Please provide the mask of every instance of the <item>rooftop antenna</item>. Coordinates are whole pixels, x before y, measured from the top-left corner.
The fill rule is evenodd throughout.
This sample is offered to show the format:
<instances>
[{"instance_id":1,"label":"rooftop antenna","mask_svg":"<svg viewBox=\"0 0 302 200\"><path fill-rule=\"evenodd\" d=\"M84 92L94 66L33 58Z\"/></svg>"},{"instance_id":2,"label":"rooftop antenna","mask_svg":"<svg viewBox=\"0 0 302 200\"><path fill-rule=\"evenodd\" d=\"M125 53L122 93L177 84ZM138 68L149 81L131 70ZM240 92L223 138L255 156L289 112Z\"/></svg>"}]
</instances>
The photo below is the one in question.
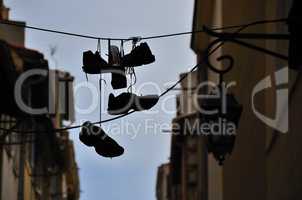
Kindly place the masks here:
<instances>
[{"instance_id":1,"label":"rooftop antenna","mask_svg":"<svg viewBox=\"0 0 302 200\"><path fill-rule=\"evenodd\" d=\"M58 46L56 45L50 45L49 47L51 59L53 60L55 65L55 69L59 68L58 67L58 62L55 56L57 52L58 48Z\"/></svg>"}]
</instances>

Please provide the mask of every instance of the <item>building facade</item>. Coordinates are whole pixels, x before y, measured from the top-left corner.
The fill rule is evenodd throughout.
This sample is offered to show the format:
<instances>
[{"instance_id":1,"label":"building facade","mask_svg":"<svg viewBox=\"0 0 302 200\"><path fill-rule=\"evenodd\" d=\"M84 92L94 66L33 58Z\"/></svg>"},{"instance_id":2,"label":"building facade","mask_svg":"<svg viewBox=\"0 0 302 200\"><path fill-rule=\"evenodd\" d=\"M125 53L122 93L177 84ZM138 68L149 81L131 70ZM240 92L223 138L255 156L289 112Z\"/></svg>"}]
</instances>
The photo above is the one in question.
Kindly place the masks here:
<instances>
[{"instance_id":1,"label":"building facade","mask_svg":"<svg viewBox=\"0 0 302 200\"><path fill-rule=\"evenodd\" d=\"M232 152L226 159L221 167L212 153L208 151L208 142L207 137L199 135L194 138L195 147L193 151L188 150L188 144L193 135L180 128L181 135L173 134L171 152L171 199L192 200L198 199L213 200L227 200L258 199L268 200L301 199L302 193L301 169L302 161L301 135L299 129L299 118L302 108L299 103L302 97L299 91L301 85L300 72L288 68L288 62L282 60L252 49L228 41L208 59L218 70L226 67L228 63L219 62L215 59L222 55L231 55L234 60L234 68L224 76L224 82L229 83L234 82L233 86L228 88L228 92L232 93L243 107ZM292 1L276 0L263 1L259 0L248 0L244 1L236 0L225 1L221 0L195 0L193 30L201 30L204 25L210 28L244 24L257 21L287 18ZM192 34L191 47L197 55L197 63L203 63L196 72L197 84L191 79L192 85L198 85L206 80L218 84L218 75L210 70L204 60L209 45L215 38L204 33ZM286 22L268 23L251 26L241 31L241 33L268 33L288 34ZM288 41L267 40L261 39L257 40L241 39L243 41L286 55L288 54ZM191 156L196 164L195 181L195 187L189 184L187 180L190 176L188 170L188 161ZM184 115L179 111L173 123L179 123L179 119L183 115L185 119L200 120L200 116ZM193 91L198 94L210 92L210 87L204 91ZM186 97L183 104L188 107L190 98ZM231 33L239 30L237 29L222 30ZM180 96L187 92L184 86ZM199 98L198 105L202 104L203 99ZM285 97L289 97L288 101L281 101ZM258 86L265 81L266 85Z\"/></svg>"},{"instance_id":2,"label":"building facade","mask_svg":"<svg viewBox=\"0 0 302 200\"><path fill-rule=\"evenodd\" d=\"M22 27L0 24L0 75L1 89L2 93L0 103L0 200L7 200L78 200L80 195L78 170L72 141L68 138L68 132L55 132L54 130L62 127L64 121L74 121L72 84L73 78L68 72L54 71L49 70L48 62L40 52L26 48L25 45L25 31ZM17 83L23 75L32 70L32 69L46 72L45 76L37 75L29 77L20 88L20 99L19 103L15 92L18 87ZM4 6L2 0L0 2L0 19L7 22L19 25L25 25L25 22L18 22L9 20L9 9ZM40 114L30 114L26 111L36 110L45 107L51 112ZM24 107L26 109L20 109L20 105Z\"/></svg>"}]
</instances>

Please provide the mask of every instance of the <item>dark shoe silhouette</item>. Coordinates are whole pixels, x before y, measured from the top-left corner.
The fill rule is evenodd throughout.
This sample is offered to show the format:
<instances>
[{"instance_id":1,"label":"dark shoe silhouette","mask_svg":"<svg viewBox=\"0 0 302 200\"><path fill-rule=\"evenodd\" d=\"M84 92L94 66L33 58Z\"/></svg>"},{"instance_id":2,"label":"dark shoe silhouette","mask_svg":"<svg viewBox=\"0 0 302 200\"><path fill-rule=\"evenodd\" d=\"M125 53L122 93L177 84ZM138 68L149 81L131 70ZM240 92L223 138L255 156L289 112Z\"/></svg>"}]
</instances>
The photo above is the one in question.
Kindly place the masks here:
<instances>
[{"instance_id":1,"label":"dark shoe silhouette","mask_svg":"<svg viewBox=\"0 0 302 200\"><path fill-rule=\"evenodd\" d=\"M92 123L88 121L83 124L83 126L82 130L79 136L80 141L84 143L85 145L90 146L94 146L97 153L102 156L107 157L116 157L122 155L124 151L123 147L122 147L115 141L104 132L102 128L99 127L92 124Z\"/></svg>"},{"instance_id":2,"label":"dark shoe silhouette","mask_svg":"<svg viewBox=\"0 0 302 200\"><path fill-rule=\"evenodd\" d=\"M104 157L109 157L111 158L121 156L124 152L124 148L122 147L115 141L111 138L107 136L103 142L97 142L95 146L95 151L100 155Z\"/></svg>"},{"instance_id":3,"label":"dark shoe silhouette","mask_svg":"<svg viewBox=\"0 0 302 200\"><path fill-rule=\"evenodd\" d=\"M158 95L156 95L138 96L132 93L123 93L119 95L116 97L111 93L109 96L108 109L107 109L109 114L114 115L126 114L127 113L131 110L140 111L147 110L151 108L157 103L159 99Z\"/></svg>"},{"instance_id":4,"label":"dark shoe silhouette","mask_svg":"<svg viewBox=\"0 0 302 200\"><path fill-rule=\"evenodd\" d=\"M115 97L112 93L109 95L108 108L108 113L112 115L116 115L125 114L129 112L132 108L132 106L135 100L135 95L131 93L123 93Z\"/></svg>"},{"instance_id":5,"label":"dark shoe silhouette","mask_svg":"<svg viewBox=\"0 0 302 200\"><path fill-rule=\"evenodd\" d=\"M87 51L83 53L83 66L82 68L85 73L90 74L99 74L102 72L100 71L107 67L108 67L108 63L99 55L99 52L95 52L95 54L91 51Z\"/></svg>"},{"instance_id":6,"label":"dark shoe silhouette","mask_svg":"<svg viewBox=\"0 0 302 200\"><path fill-rule=\"evenodd\" d=\"M133 109L137 111L148 110L152 108L157 103L159 99L159 96L157 95L146 95L144 96L136 96L136 100L134 105L133 108Z\"/></svg>"},{"instance_id":7,"label":"dark shoe silhouette","mask_svg":"<svg viewBox=\"0 0 302 200\"><path fill-rule=\"evenodd\" d=\"M79 138L81 142L88 146L94 146L96 142L98 139L98 134L102 135L105 133L98 133L99 129L96 129L99 127L94 126L88 121L82 125L82 127L81 131L79 135ZM102 129L101 131L103 132Z\"/></svg>"},{"instance_id":8,"label":"dark shoe silhouette","mask_svg":"<svg viewBox=\"0 0 302 200\"><path fill-rule=\"evenodd\" d=\"M118 47L114 46L110 46L109 59L109 65L113 67L114 70L112 70L112 77L111 84L113 88L113 89L117 89L126 88L127 86L127 80L125 71L125 67L122 67L121 64L121 60L120 53Z\"/></svg>"},{"instance_id":9,"label":"dark shoe silhouette","mask_svg":"<svg viewBox=\"0 0 302 200\"><path fill-rule=\"evenodd\" d=\"M129 54L125 55L122 59L122 65L128 67L139 66L149 64L155 61L155 57L152 53L147 43L141 43L141 44L133 49Z\"/></svg>"},{"instance_id":10,"label":"dark shoe silhouette","mask_svg":"<svg viewBox=\"0 0 302 200\"><path fill-rule=\"evenodd\" d=\"M111 66L120 66L121 64L121 59L119 50L117 46L111 45L109 49L108 64Z\"/></svg>"},{"instance_id":11,"label":"dark shoe silhouette","mask_svg":"<svg viewBox=\"0 0 302 200\"><path fill-rule=\"evenodd\" d=\"M126 88L127 86L127 79L125 69L124 67L117 67L112 71L112 75L111 84L113 89L119 89Z\"/></svg>"}]
</instances>

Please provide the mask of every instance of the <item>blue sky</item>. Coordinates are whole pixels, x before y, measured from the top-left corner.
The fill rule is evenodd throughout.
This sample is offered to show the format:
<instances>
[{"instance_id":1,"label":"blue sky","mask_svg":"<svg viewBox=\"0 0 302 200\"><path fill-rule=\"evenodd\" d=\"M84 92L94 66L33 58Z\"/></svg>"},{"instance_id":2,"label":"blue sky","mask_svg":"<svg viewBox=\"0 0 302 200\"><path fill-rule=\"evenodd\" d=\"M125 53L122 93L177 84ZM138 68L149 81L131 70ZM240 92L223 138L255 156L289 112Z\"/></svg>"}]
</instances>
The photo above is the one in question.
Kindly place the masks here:
<instances>
[{"instance_id":1,"label":"blue sky","mask_svg":"<svg viewBox=\"0 0 302 200\"><path fill-rule=\"evenodd\" d=\"M172 92L168 97L161 101L149 112L136 113L127 117L102 126L106 132L118 141L125 149L125 154L119 158L107 159L100 157L92 149L81 144L78 139L78 130L71 131L71 137L74 141L77 159L80 168L81 194L81 200L91 200L104 199L108 200L133 199L155 200L155 186L157 167L161 164L169 160L170 140L170 135L161 133L160 129L167 129L175 111L175 96L176 92ZM108 37L120 37L145 36L186 31L191 30L193 11L193 0L154 0L150 1L142 0L125 0L121 1L115 0L108 1L102 0L54 0L50 1L32 0L6 0L5 4L11 8L11 19L25 21L29 25L85 34ZM147 41L156 57L156 62L150 65L140 67L136 69L138 79L136 87L142 86L145 82L154 83L162 91L167 87L166 83L176 81L180 73L186 71L195 64L195 57L190 48L190 35L173 38L159 39ZM70 72L75 78L75 85L85 81L85 76L81 70L83 50L96 50L96 40L84 39L27 30L26 35L26 43L27 47L36 49L42 52L50 62L52 68L56 67L49 54L50 45L58 47L55 57L58 62L58 68ZM75 93L76 105L81 108L86 108L92 102L92 97L99 95L90 93L82 87ZM107 98L112 89L110 85L110 76L106 76L107 84L103 90L103 106L102 119L109 118L106 112ZM99 108L88 114L76 114L77 124L85 120L99 121ZM159 93L153 83L141 89L139 94L148 94ZM89 82L97 86L97 77L90 77ZM103 57L106 52L106 43L102 43ZM113 92L117 94L124 91L121 90ZM130 50L128 45L125 50Z\"/></svg>"}]
</instances>

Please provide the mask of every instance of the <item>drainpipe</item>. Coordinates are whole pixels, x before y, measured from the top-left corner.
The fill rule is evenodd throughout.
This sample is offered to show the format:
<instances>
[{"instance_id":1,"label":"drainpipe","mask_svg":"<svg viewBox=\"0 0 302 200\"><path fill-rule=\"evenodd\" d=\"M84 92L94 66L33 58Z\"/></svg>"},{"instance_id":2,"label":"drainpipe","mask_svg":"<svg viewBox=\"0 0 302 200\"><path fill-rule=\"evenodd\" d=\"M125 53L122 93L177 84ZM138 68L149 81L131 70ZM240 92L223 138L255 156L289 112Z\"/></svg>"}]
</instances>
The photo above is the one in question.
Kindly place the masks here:
<instances>
[{"instance_id":1,"label":"drainpipe","mask_svg":"<svg viewBox=\"0 0 302 200\"><path fill-rule=\"evenodd\" d=\"M25 142L24 144L25 135L23 134L21 134L21 143L20 147L19 164L19 173L18 190L18 200L24 200L24 179L25 161Z\"/></svg>"}]
</instances>

